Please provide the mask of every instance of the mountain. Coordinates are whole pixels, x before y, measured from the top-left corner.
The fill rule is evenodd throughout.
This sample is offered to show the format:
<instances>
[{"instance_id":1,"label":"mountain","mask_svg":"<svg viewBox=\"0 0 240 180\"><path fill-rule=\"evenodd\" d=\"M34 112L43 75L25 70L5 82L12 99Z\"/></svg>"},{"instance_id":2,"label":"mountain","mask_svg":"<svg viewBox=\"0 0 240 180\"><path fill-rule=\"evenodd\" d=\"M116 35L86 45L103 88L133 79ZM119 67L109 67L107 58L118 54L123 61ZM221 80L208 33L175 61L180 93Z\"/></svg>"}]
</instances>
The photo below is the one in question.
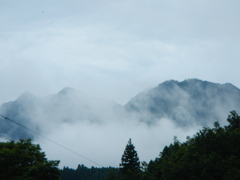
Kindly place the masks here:
<instances>
[{"instance_id":1,"label":"mountain","mask_svg":"<svg viewBox=\"0 0 240 180\"><path fill-rule=\"evenodd\" d=\"M60 125L63 123L73 123L77 121L86 121L90 123L103 123L109 120L115 119L115 116L121 116L121 112L123 111L123 107L113 101L109 100L91 97L86 96L85 94L81 92L68 87L66 87L56 94L47 96L42 98L35 96L28 92L23 93L17 100L10 102L5 103L1 105L0 110L0 114L2 114L10 119L17 121L17 123L21 124L36 132L41 134L44 131L51 131L52 128ZM0 129L0 136L6 136L10 137L14 139L23 138L34 138L33 134L27 131L21 127L8 121L3 121L2 119Z\"/></svg>"},{"instance_id":2,"label":"mountain","mask_svg":"<svg viewBox=\"0 0 240 180\"><path fill-rule=\"evenodd\" d=\"M103 125L107 123L117 121L132 122L141 121L153 126L163 118L169 119L176 123L178 127L185 127L197 125L204 126L212 126L213 122L218 121L225 124L226 114L233 110L240 112L240 90L230 83L220 84L194 79L189 79L181 82L173 80L166 81L160 84L156 87L142 92L133 97L124 107L111 100L90 97L83 93L74 89L67 87L55 94L44 97L38 97L28 92L23 93L19 98L14 101L5 103L0 106L0 114L4 115L13 120L40 134L46 134L57 128L62 126L73 125L77 123L99 124ZM15 139L24 138L34 138L34 134L19 126L2 118L0 122L0 137L6 137Z\"/></svg>"},{"instance_id":3,"label":"mountain","mask_svg":"<svg viewBox=\"0 0 240 180\"><path fill-rule=\"evenodd\" d=\"M171 119L176 122L180 126L187 126L196 124L204 126L212 125L213 122L223 120L225 123L226 115L232 110L240 110L240 90L236 87L229 83L223 84L219 84L201 80L195 79L189 79L179 82L174 80L166 81L160 84L154 88L140 93L136 96L131 99L125 106L125 108L128 112L137 116L140 120L151 124L161 118L167 118Z\"/></svg>"}]
</instances>

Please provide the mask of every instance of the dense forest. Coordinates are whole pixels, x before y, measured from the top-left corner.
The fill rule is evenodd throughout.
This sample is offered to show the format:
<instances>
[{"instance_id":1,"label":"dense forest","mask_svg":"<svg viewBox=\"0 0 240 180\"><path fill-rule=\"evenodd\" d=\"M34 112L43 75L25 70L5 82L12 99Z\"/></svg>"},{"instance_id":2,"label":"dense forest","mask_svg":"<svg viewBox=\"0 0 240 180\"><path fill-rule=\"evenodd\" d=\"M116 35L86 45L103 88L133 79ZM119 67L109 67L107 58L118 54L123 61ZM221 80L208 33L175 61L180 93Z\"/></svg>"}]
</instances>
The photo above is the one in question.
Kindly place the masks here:
<instances>
[{"instance_id":1,"label":"dense forest","mask_svg":"<svg viewBox=\"0 0 240 180\"><path fill-rule=\"evenodd\" d=\"M93 167L89 168L83 165L78 165L77 169L76 170L68 167L64 167L61 171L61 176L62 180L103 180L108 176L106 175L111 176L112 173L114 176L118 173L118 169L116 168L110 168L112 167L106 168L105 167L99 168Z\"/></svg>"},{"instance_id":2,"label":"dense forest","mask_svg":"<svg viewBox=\"0 0 240 180\"><path fill-rule=\"evenodd\" d=\"M50 161L45 157L45 153L41 151L40 146L32 144L30 139L17 142L12 141L6 142L0 142L0 179L5 180L16 179L35 180L39 179L52 180L133 180L213 180L240 180L240 117L236 111L231 111L227 119L228 125L221 127L219 123L215 122L213 128L205 127L191 137L187 137L186 142L180 142L175 136L173 143L163 149L155 160L151 160L149 163L145 162L140 162L139 158L131 139L127 143L118 168L108 167L97 168L95 167L88 168L83 165L78 165L77 169L73 169L65 167L61 170L57 167L60 161Z\"/></svg>"},{"instance_id":3,"label":"dense forest","mask_svg":"<svg viewBox=\"0 0 240 180\"><path fill-rule=\"evenodd\" d=\"M205 127L194 135L193 138L187 137L187 141L182 143L175 139L173 143L165 147L158 157L154 161L150 161L146 170L143 174L143 179L153 180L162 179L175 180L173 179L184 180L203 180L201 179L235 180L240 179L240 116L233 110L228 117L227 121L230 124L222 128L218 122L214 122L214 128L207 128Z\"/></svg>"}]
</instances>

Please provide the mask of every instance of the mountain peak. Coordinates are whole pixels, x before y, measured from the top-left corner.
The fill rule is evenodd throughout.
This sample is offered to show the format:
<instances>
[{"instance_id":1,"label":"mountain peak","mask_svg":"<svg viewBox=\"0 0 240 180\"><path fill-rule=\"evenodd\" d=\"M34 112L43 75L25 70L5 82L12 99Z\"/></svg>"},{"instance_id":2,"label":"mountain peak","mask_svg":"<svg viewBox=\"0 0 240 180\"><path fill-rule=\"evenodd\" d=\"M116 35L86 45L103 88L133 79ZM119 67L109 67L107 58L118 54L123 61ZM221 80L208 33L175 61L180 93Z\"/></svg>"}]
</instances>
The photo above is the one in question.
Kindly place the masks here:
<instances>
[{"instance_id":1,"label":"mountain peak","mask_svg":"<svg viewBox=\"0 0 240 180\"><path fill-rule=\"evenodd\" d=\"M73 95L76 96L74 95L78 96L83 97L81 96L86 96L85 93L82 92L70 87L66 87L64 88L57 93L60 95Z\"/></svg>"},{"instance_id":2,"label":"mountain peak","mask_svg":"<svg viewBox=\"0 0 240 180\"><path fill-rule=\"evenodd\" d=\"M139 118L144 121L148 121L151 122L155 119L159 119L164 117L168 117L176 122L181 125L184 125L193 122L206 126L211 121L219 121L225 117L221 116L226 114L233 109L237 109L240 105L240 90L236 87L230 83L222 84L196 79L187 79L183 81L170 80L163 82L153 89L149 90L145 93L141 93L136 96L129 101L125 106L126 110L131 112L140 114Z\"/></svg>"},{"instance_id":3,"label":"mountain peak","mask_svg":"<svg viewBox=\"0 0 240 180\"><path fill-rule=\"evenodd\" d=\"M163 86L161 85L168 86L178 85L185 84L191 84L202 83L206 81L204 81L196 78L192 78L190 79L186 79L183 81L171 80L173 79L165 81L164 82L159 84L158 86Z\"/></svg>"},{"instance_id":4,"label":"mountain peak","mask_svg":"<svg viewBox=\"0 0 240 180\"><path fill-rule=\"evenodd\" d=\"M60 90L58 94L65 94L65 95L69 93L70 93L78 91L70 87L66 87L64 88L61 90Z\"/></svg>"},{"instance_id":5,"label":"mountain peak","mask_svg":"<svg viewBox=\"0 0 240 180\"><path fill-rule=\"evenodd\" d=\"M31 92L27 91L23 92L18 98L19 99L27 99L35 97Z\"/></svg>"}]
</instances>

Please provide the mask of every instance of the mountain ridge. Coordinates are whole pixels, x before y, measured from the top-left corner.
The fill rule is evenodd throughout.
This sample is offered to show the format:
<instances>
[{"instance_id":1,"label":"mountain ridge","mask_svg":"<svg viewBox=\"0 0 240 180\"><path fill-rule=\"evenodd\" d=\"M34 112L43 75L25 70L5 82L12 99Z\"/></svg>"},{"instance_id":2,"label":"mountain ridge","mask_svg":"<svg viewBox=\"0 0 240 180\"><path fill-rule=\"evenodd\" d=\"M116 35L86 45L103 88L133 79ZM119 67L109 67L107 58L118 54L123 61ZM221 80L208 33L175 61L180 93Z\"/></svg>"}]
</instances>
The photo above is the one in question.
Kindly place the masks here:
<instances>
[{"instance_id":1,"label":"mountain ridge","mask_svg":"<svg viewBox=\"0 0 240 180\"><path fill-rule=\"evenodd\" d=\"M46 128L46 124L51 127L55 126L59 126L62 122L66 123L70 123L78 121L87 121L90 123L98 123L103 124L110 121L112 122L126 120L130 122L134 120L152 125L164 118L172 120L179 127L186 127L196 125L207 126L212 125L214 121L221 121L225 122L226 116L230 111L235 110L240 107L240 89L230 83L221 84L197 79L187 79L183 81L169 80L159 84L155 87L141 92L132 98L123 106L111 100L99 98L90 97L80 91L74 89L69 87L65 87L56 94L51 95L44 97L37 97L29 92L25 92L18 97L15 101L4 103L0 106L0 113L10 118L18 121L18 123L25 125L39 133L47 131L51 131L51 128ZM3 121L0 127L0 136L9 136L13 138L22 138L34 136L19 127L14 126L9 122Z\"/></svg>"},{"instance_id":2,"label":"mountain ridge","mask_svg":"<svg viewBox=\"0 0 240 180\"><path fill-rule=\"evenodd\" d=\"M223 113L226 114L230 111L240 106L240 90L236 87L229 83L222 84L199 80L200 79L190 79L179 82L175 80L166 81L160 84L156 87L148 91L145 91L140 93L134 97L124 106L127 111L132 112L136 112L140 113L139 118L143 121L149 122L160 118L166 117L175 120L179 124L184 125L184 123L189 123L193 119L198 124L197 118L201 119L200 125L206 126L212 123L203 120L204 118L211 117L212 121L218 121L219 116L210 115L212 110L213 115L218 113L214 108L227 109L227 112Z\"/></svg>"}]
</instances>

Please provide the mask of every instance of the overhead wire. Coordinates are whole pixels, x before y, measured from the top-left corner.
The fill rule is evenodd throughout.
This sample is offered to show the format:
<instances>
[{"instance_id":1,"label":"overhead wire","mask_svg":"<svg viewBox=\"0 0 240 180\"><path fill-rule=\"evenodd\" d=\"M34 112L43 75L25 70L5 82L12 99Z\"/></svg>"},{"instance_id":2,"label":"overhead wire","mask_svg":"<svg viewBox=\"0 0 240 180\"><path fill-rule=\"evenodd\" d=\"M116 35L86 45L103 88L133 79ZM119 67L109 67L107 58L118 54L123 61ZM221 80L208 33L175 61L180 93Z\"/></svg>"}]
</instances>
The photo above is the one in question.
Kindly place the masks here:
<instances>
[{"instance_id":1,"label":"overhead wire","mask_svg":"<svg viewBox=\"0 0 240 180\"><path fill-rule=\"evenodd\" d=\"M11 122L31 132L39 136L40 137L45 139L55 144L56 145L57 145L64 149L69 151L70 152L83 158L101 167L105 167L100 164L91 160L88 158L70 149L52 140L34 131L30 129L25 126L24 126L9 118L1 114L0 115L0 116L6 120Z\"/></svg>"}]
</instances>

